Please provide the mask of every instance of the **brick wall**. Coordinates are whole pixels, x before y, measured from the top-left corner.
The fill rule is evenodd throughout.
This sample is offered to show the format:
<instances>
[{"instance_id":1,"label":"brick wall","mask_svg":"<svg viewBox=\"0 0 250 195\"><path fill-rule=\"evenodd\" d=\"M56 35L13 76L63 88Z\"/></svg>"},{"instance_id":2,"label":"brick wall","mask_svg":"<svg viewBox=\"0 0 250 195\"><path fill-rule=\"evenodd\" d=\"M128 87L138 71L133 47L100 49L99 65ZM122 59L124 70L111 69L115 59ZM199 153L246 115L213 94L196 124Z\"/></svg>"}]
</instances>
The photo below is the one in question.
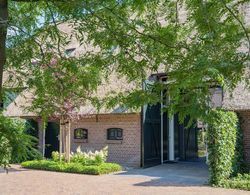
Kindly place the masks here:
<instances>
[{"instance_id":1,"label":"brick wall","mask_svg":"<svg viewBox=\"0 0 250 195\"><path fill-rule=\"evenodd\" d=\"M243 138L244 152L244 156L245 160L249 166L250 168L250 111L243 111L239 112L240 117L241 127L243 131Z\"/></svg>"},{"instance_id":2,"label":"brick wall","mask_svg":"<svg viewBox=\"0 0 250 195\"><path fill-rule=\"evenodd\" d=\"M102 115L95 116L91 118L82 119L73 123L72 122L71 135L71 150L74 151L80 146L82 151L92 151L99 150L108 145L108 153L109 151L108 160L110 162L116 162L121 164L125 166L131 166L136 167L140 166L141 144L141 129L140 114L108 114ZM123 138L122 142L116 143L111 143L107 139L107 129L112 127L123 128ZM88 129L88 143L81 143L74 140L73 131L76 128L83 128Z\"/></svg>"}]
</instances>

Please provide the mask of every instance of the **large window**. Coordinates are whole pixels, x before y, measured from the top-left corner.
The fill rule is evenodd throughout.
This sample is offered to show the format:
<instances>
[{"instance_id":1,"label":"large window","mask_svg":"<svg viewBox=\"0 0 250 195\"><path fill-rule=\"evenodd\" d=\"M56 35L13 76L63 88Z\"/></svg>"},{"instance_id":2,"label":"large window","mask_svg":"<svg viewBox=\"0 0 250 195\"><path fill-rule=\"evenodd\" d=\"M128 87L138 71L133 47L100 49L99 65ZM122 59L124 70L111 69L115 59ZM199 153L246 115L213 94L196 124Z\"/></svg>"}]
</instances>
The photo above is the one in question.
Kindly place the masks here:
<instances>
[{"instance_id":1,"label":"large window","mask_svg":"<svg viewBox=\"0 0 250 195\"><path fill-rule=\"evenodd\" d=\"M123 130L119 128L110 128L108 129L107 130L107 139L110 140L123 140Z\"/></svg>"},{"instance_id":2,"label":"large window","mask_svg":"<svg viewBox=\"0 0 250 195\"><path fill-rule=\"evenodd\" d=\"M80 128L78 128L74 130L74 139L81 140L87 140L88 138L88 130L86 129Z\"/></svg>"}]
</instances>

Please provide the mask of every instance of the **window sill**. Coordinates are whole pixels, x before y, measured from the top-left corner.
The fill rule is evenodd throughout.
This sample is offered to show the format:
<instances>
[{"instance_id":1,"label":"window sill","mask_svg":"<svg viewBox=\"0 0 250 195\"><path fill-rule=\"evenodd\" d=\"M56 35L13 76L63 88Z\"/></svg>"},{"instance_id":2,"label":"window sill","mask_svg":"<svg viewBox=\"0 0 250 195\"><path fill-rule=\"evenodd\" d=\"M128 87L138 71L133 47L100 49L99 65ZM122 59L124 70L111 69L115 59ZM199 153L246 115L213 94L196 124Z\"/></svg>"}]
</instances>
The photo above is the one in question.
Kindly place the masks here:
<instances>
[{"instance_id":1,"label":"window sill","mask_svg":"<svg viewBox=\"0 0 250 195\"><path fill-rule=\"evenodd\" d=\"M88 143L88 140L86 139L82 140L78 139L74 139L74 142L77 143Z\"/></svg>"},{"instance_id":2,"label":"window sill","mask_svg":"<svg viewBox=\"0 0 250 195\"><path fill-rule=\"evenodd\" d=\"M111 144L122 144L122 140L107 140L106 143Z\"/></svg>"}]
</instances>

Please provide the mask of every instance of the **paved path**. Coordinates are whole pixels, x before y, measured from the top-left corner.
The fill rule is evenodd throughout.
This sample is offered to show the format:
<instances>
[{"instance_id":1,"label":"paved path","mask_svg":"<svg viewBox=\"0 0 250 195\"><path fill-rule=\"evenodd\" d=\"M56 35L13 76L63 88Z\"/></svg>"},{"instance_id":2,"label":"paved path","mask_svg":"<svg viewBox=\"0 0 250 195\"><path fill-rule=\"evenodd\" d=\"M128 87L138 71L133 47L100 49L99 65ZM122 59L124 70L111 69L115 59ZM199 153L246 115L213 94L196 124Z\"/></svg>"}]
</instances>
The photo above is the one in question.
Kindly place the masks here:
<instances>
[{"instance_id":1,"label":"paved path","mask_svg":"<svg viewBox=\"0 0 250 195\"><path fill-rule=\"evenodd\" d=\"M233 190L218 188L212 188L205 185L207 177L207 172L206 168L198 166L194 167L192 163L182 164L169 164L146 169L136 169L114 174L98 176L82 175L77 174L61 173L43 171L22 169L17 165L13 165L8 175L2 171L0 171L0 195L48 195L66 194L72 195L89 194L87 195L96 194L140 194L144 195L168 194L172 195L177 194L183 195L184 194L220 195L241 194L250 194L249 192L237 190Z\"/></svg>"}]
</instances>

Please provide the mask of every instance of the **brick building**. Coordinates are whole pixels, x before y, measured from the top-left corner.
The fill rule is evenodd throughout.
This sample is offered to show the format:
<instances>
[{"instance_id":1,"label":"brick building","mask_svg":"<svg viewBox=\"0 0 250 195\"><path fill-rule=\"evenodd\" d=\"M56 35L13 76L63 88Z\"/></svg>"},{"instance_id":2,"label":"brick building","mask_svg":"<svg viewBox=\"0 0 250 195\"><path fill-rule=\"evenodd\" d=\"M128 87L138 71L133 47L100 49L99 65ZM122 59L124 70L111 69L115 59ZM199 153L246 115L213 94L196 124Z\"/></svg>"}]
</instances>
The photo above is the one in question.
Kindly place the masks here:
<instances>
[{"instance_id":1,"label":"brick building","mask_svg":"<svg viewBox=\"0 0 250 195\"><path fill-rule=\"evenodd\" d=\"M162 163L169 160L188 160L197 157L197 129L185 129L182 125L178 124L178 119L176 115L171 118L160 112L161 105L159 104L152 107L144 106L142 110L132 111L117 107L111 110L102 110L98 112L90 105L85 106L80 109L80 115L85 116L72 122L71 133L71 148L73 152L79 147L85 151L92 151L99 150L107 145L109 149L108 161L113 162L117 162L127 166L150 166ZM57 121L50 121L47 126L46 130L42 128L42 123L36 113L29 112L23 108L31 104L31 100L33 96L29 91L23 91L21 95L17 96L14 101L7 108L4 114L10 117L18 117L35 120L38 124L39 134L39 146L44 155L49 157L52 150L58 150L58 142L59 126ZM241 83L235 90L232 95L220 89L216 89L212 98L215 106L221 106L229 110L233 110L239 114L244 136L244 155L246 162L250 163L250 91L244 87ZM133 84L129 84L125 81L110 74L110 82L99 87L97 91L97 96L103 96L111 90L120 91L129 90L133 88ZM76 40L73 39L66 49L66 51L73 51L73 55L79 55L84 52ZM59 28L66 33L71 33L67 25L63 25ZM250 21L249 11L245 11L246 22ZM249 5L242 10L250 10ZM96 48L88 46L89 51ZM184 19L186 14L183 14Z\"/></svg>"},{"instance_id":2,"label":"brick building","mask_svg":"<svg viewBox=\"0 0 250 195\"><path fill-rule=\"evenodd\" d=\"M178 116L168 117L166 113L161 114L160 110L162 105L158 104L153 106L144 106L141 110L133 111L118 107L111 109L101 109L98 113L92 105L86 105L80 109L79 118L72 121L71 128L71 151L74 152L79 148L83 151L96 151L108 146L108 162L117 162L125 166L133 167L137 167L141 166L145 167L160 164L166 161L179 160L191 160L198 157L197 132L198 130L194 128L187 129L182 125L178 123ZM244 87L243 82L231 93L224 91L220 88L213 88L212 106L221 107L237 112L240 118L240 122L244 137L244 153L245 161L250 165L250 91ZM32 95L29 91L25 91L14 100L7 108L4 114L10 117L18 117L35 120L38 124L39 134L39 147L46 157L51 157L51 152L59 149L59 144L58 140L59 132L59 126L58 121L50 121L45 129L42 128L42 122L35 113L29 112L24 108L31 104ZM116 77L111 76L115 85L112 85L112 80L110 85L100 86L100 95L111 90L128 90L122 80L118 81Z\"/></svg>"}]
</instances>

